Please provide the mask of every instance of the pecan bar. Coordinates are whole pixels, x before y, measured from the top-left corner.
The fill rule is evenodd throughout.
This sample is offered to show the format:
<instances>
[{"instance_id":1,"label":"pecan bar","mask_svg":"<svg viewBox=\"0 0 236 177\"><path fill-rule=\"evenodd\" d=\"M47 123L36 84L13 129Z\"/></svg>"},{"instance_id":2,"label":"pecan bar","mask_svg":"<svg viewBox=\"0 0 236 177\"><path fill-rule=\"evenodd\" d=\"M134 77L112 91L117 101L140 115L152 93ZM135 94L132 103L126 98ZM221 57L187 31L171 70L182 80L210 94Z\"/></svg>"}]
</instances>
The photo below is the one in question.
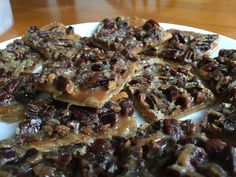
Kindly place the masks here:
<instances>
[{"instance_id":1,"label":"pecan bar","mask_svg":"<svg viewBox=\"0 0 236 177\"><path fill-rule=\"evenodd\" d=\"M229 103L222 103L219 109L210 109L207 116L201 123L201 127L204 132L206 132L207 136L213 138L219 138L228 143L229 144L236 146L236 141L235 143L236 135L236 106Z\"/></svg>"},{"instance_id":2,"label":"pecan bar","mask_svg":"<svg viewBox=\"0 0 236 177\"><path fill-rule=\"evenodd\" d=\"M214 34L204 34L186 31L176 30L177 29L173 29L168 31L172 33L172 38L166 42L163 46L163 48L159 54L158 52L158 56L173 62L178 62L186 64L194 64L198 63L202 56L206 54L210 54L217 46L218 44L218 40L219 36Z\"/></svg>"},{"instance_id":3,"label":"pecan bar","mask_svg":"<svg viewBox=\"0 0 236 177\"><path fill-rule=\"evenodd\" d=\"M16 122L22 120L24 117L24 105L33 100L37 98L36 93L35 86L34 82L37 76L36 74L22 74L17 78L3 78L3 76L0 80L0 119L6 122ZM0 72L5 73L0 68Z\"/></svg>"},{"instance_id":4,"label":"pecan bar","mask_svg":"<svg viewBox=\"0 0 236 177\"><path fill-rule=\"evenodd\" d=\"M84 41L86 40L80 40L80 36L76 34L74 34L74 30L72 26L67 27L60 23L55 22L48 25L39 28L35 26L30 27L27 34L23 37L24 42L29 46L40 53L46 58L52 60L64 59L73 58L77 53L78 48L79 48L83 45L82 41L86 42Z\"/></svg>"},{"instance_id":5,"label":"pecan bar","mask_svg":"<svg viewBox=\"0 0 236 177\"><path fill-rule=\"evenodd\" d=\"M115 50L128 49L137 53L160 44L171 37L170 33L164 31L156 21L151 19L150 20L146 20L133 17L126 17L120 16L118 17L109 19L109 17L101 21L98 27L96 32L94 33L92 38L94 45L106 50Z\"/></svg>"},{"instance_id":6,"label":"pecan bar","mask_svg":"<svg viewBox=\"0 0 236 177\"><path fill-rule=\"evenodd\" d=\"M205 87L203 85L197 77L193 75L190 67L172 66L168 64L160 62L153 63L144 61L142 63L142 69L132 80L129 84L128 89L130 94L134 101L137 108L142 114L149 122L162 118L179 118L189 113L193 112L209 105L213 103L214 97L211 91Z\"/></svg>"},{"instance_id":7,"label":"pecan bar","mask_svg":"<svg viewBox=\"0 0 236 177\"><path fill-rule=\"evenodd\" d=\"M203 177L201 176L218 177L235 176L236 168L235 160L236 156L235 148L217 139L209 139L203 134L197 132L194 125L189 121L183 121L179 122L172 119L158 120L152 124L138 130L136 135L130 138L119 136L114 136L110 138L98 138L92 143L85 142L79 143L75 143L48 150L43 152L33 148L15 147L11 145L5 146L1 146L0 151L0 171L4 176L8 176L12 174L24 176L29 175L33 177L40 176L63 176L68 177L79 176L92 176L96 177L103 176L115 177L134 176L168 176L181 177L185 176L192 177Z\"/></svg>"},{"instance_id":8,"label":"pecan bar","mask_svg":"<svg viewBox=\"0 0 236 177\"><path fill-rule=\"evenodd\" d=\"M27 73L31 73L40 66L42 65L42 57L36 52L30 49L30 47L26 46L22 39L18 39L7 45L5 49L0 50L0 67L1 71L0 73L0 77L15 77L19 76L21 72Z\"/></svg>"},{"instance_id":9,"label":"pecan bar","mask_svg":"<svg viewBox=\"0 0 236 177\"><path fill-rule=\"evenodd\" d=\"M201 77L207 82L214 92L219 98L220 99L229 100L235 103L236 95L236 79L235 75L236 71L236 50L228 50L222 49L221 51L220 49L218 56L214 58L204 57L198 66L198 72Z\"/></svg>"},{"instance_id":10,"label":"pecan bar","mask_svg":"<svg viewBox=\"0 0 236 177\"><path fill-rule=\"evenodd\" d=\"M16 136L15 140L18 144L27 145L30 147L35 147L38 149L48 149L72 143L84 141L89 142L98 137L108 137L115 135L130 136L136 128L136 121L131 117L134 111L133 103L125 92L121 92L114 97L101 108L100 109L75 106L71 106L62 102L54 100L50 98L32 101L25 106L24 119L19 124L16 132Z\"/></svg>"},{"instance_id":11,"label":"pecan bar","mask_svg":"<svg viewBox=\"0 0 236 177\"><path fill-rule=\"evenodd\" d=\"M38 82L38 88L46 91L53 94L55 99L71 103L77 105L91 107L101 107L114 95L120 92L121 89L123 89L124 85L131 80L131 78L139 66L139 59L137 55L130 53L126 49L119 52L115 51L105 51L95 48L84 47L83 49L78 50L77 55L73 59L69 60L63 60L55 62L53 61L44 64L44 68L40 78Z\"/></svg>"}]
</instances>

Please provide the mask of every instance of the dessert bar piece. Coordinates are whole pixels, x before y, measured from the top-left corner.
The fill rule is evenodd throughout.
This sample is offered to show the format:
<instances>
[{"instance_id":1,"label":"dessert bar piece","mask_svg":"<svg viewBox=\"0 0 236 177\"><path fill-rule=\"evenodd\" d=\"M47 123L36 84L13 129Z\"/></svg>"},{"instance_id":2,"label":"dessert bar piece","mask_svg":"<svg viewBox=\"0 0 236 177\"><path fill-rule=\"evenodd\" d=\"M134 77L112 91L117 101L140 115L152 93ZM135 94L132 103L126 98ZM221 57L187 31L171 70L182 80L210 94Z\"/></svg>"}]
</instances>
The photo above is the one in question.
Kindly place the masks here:
<instances>
[{"instance_id":1,"label":"dessert bar piece","mask_svg":"<svg viewBox=\"0 0 236 177\"><path fill-rule=\"evenodd\" d=\"M119 52L115 51L105 51L95 48L84 47L84 48L77 51L77 55L71 60L61 60L56 62L52 61L48 61L44 66L43 71L38 82L38 88L47 92L52 93L55 99L71 103L77 105L97 108L101 107L114 95L120 92L123 88L126 83L130 81L133 75L139 66L139 58L137 55L130 53L126 49Z\"/></svg>"},{"instance_id":2,"label":"dessert bar piece","mask_svg":"<svg viewBox=\"0 0 236 177\"><path fill-rule=\"evenodd\" d=\"M29 46L40 53L46 58L52 60L64 59L73 58L74 54L75 56L79 47L80 48L82 44L82 41L80 40L80 36L76 34L74 34L74 30L72 26L67 27L60 23L55 22L50 24L43 27L39 28L35 26L30 27L27 34L23 37L24 42Z\"/></svg>"},{"instance_id":3,"label":"dessert bar piece","mask_svg":"<svg viewBox=\"0 0 236 177\"><path fill-rule=\"evenodd\" d=\"M128 49L137 53L147 49L151 47L156 46L160 44L171 37L170 33L164 31L157 22L151 19L149 20L140 19L135 17L126 17L120 16L118 17L109 19L109 17L101 21L96 31L93 35L92 39L94 44L99 47L106 50L115 50Z\"/></svg>"},{"instance_id":4,"label":"dessert bar piece","mask_svg":"<svg viewBox=\"0 0 236 177\"><path fill-rule=\"evenodd\" d=\"M15 77L19 76L21 72L27 73L31 73L37 69L38 67L42 65L42 57L36 52L30 49L30 47L26 46L22 39L18 39L7 45L5 49L0 50L0 77Z\"/></svg>"},{"instance_id":5,"label":"dessert bar piece","mask_svg":"<svg viewBox=\"0 0 236 177\"><path fill-rule=\"evenodd\" d=\"M24 107L23 105L37 98L36 93L34 82L37 76L37 74L24 74L22 73L19 77L15 78L8 78L4 77L0 78L0 120L2 120L6 122L16 122L23 119L24 117Z\"/></svg>"},{"instance_id":6,"label":"dessert bar piece","mask_svg":"<svg viewBox=\"0 0 236 177\"><path fill-rule=\"evenodd\" d=\"M210 87L219 98L220 99L229 100L235 103L236 93L236 74L235 76L236 70L236 50L228 50L222 49L221 51L220 49L218 56L214 58L204 57L198 66L198 72L201 77L208 83Z\"/></svg>"},{"instance_id":7,"label":"dessert bar piece","mask_svg":"<svg viewBox=\"0 0 236 177\"><path fill-rule=\"evenodd\" d=\"M43 65L42 64L43 59L40 54L31 49L24 43L22 39L18 39L7 45L5 49L0 50L0 119L7 122L17 122L23 118L24 110L23 104L35 98L35 93L34 82L36 78L36 74L32 74L33 72L37 72L38 68Z\"/></svg>"},{"instance_id":8,"label":"dessert bar piece","mask_svg":"<svg viewBox=\"0 0 236 177\"><path fill-rule=\"evenodd\" d=\"M82 141L89 142L98 137L109 137L115 135L130 136L136 128L136 121L131 117L133 113L133 102L128 97L127 93L119 93L108 102L100 109L75 106L71 106L62 102L57 101L50 98L32 101L25 106L24 120L19 123L16 133L16 142L19 144L26 145L30 147L34 147L40 150L47 149Z\"/></svg>"},{"instance_id":9,"label":"dessert bar piece","mask_svg":"<svg viewBox=\"0 0 236 177\"><path fill-rule=\"evenodd\" d=\"M172 33L172 38L166 42L163 46L163 48L159 54L158 55L162 58L166 59L173 62L178 62L186 64L194 64L198 63L202 56L206 54L210 54L217 46L218 44L218 40L219 36L214 34L204 34L187 31L184 31L173 29L168 31Z\"/></svg>"},{"instance_id":10,"label":"dessert bar piece","mask_svg":"<svg viewBox=\"0 0 236 177\"><path fill-rule=\"evenodd\" d=\"M79 143L75 143L48 150L43 152L33 148L14 147L10 145L6 146L1 146L0 151L0 173L4 176L30 176L34 177L49 176L63 176L68 177L81 176L89 176L98 177L102 176L117 177L149 176L147 177L161 176L166 177L170 176L179 177L183 176L194 177L203 177L201 176L218 177L235 176L236 168L235 160L236 156L235 148L217 139L209 139L203 134L196 133L195 127L191 121L185 121L179 122L173 119L158 120L152 124L138 130L136 135L131 138L120 136L114 136L110 138L97 138L94 142L90 143L85 142Z\"/></svg>"},{"instance_id":11,"label":"dessert bar piece","mask_svg":"<svg viewBox=\"0 0 236 177\"><path fill-rule=\"evenodd\" d=\"M199 79L195 76L193 74L190 67L173 66L166 63L158 62L151 62L143 61L141 65L142 65L142 69L135 76L129 84L128 87L129 92L137 108L147 120L147 121L151 122L161 118L179 118L185 115L198 110L207 106L214 102L214 97L211 91L205 87L203 85Z\"/></svg>"},{"instance_id":12,"label":"dessert bar piece","mask_svg":"<svg viewBox=\"0 0 236 177\"><path fill-rule=\"evenodd\" d=\"M229 144L236 146L236 140L235 142L236 136L236 106L229 103L222 103L219 109L210 109L207 116L201 123L201 125L202 131L206 132L207 136L211 138L219 138L228 143Z\"/></svg>"}]
</instances>

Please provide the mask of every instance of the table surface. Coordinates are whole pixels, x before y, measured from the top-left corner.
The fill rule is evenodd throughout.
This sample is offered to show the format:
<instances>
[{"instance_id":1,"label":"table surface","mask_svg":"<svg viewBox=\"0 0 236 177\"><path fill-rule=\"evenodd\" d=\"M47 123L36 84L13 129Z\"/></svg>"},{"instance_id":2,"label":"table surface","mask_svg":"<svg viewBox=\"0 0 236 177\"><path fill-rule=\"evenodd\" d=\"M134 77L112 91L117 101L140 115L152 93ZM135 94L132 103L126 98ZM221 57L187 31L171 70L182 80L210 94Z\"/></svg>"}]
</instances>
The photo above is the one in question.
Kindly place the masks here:
<instances>
[{"instance_id":1,"label":"table surface","mask_svg":"<svg viewBox=\"0 0 236 177\"><path fill-rule=\"evenodd\" d=\"M27 31L28 27L33 25L42 26L53 21L58 21L67 25L70 24L99 21L107 17L114 17L122 15L125 16L135 16L148 19L151 18L155 19L160 22L179 24L200 28L222 34L232 38L236 39L236 0L136 0L138 1L132 0L31 0L33 1L25 0L5 0L0 2L0 34L0 42L22 35Z\"/></svg>"}]
</instances>

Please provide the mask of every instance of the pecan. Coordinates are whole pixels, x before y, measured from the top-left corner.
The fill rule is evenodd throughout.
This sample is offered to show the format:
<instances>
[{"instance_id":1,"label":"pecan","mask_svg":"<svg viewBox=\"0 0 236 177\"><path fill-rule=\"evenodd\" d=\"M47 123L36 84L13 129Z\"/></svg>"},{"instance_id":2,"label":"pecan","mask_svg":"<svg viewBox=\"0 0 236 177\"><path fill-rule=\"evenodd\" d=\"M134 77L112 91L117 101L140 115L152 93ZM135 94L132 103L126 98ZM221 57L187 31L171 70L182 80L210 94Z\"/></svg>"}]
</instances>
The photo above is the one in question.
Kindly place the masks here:
<instances>
[{"instance_id":1,"label":"pecan","mask_svg":"<svg viewBox=\"0 0 236 177\"><path fill-rule=\"evenodd\" d=\"M223 152L223 151L226 146L226 144L219 139L211 139L207 141L206 140L205 148L206 152L210 155L214 156Z\"/></svg>"},{"instance_id":2,"label":"pecan","mask_svg":"<svg viewBox=\"0 0 236 177\"><path fill-rule=\"evenodd\" d=\"M178 140L182 135L183 133L181 129L180 125L178 121L174 119L164 119L163 124L163 132L169 135L171 135L175 138L174 139Z\"/></svg>"},{"instance_id":3,"label":"pecan","mask_svg":"<svg viewBox=\"0 0 236 177\"><path fill-rule=\"evenodd\" d=\"M17 133L17 135L32 134L37 133L41 128L42 120L38 118L33 118L35 119L27 119L19 123Z\"/></svg>"},{"instance_id":4,"label":"pecan","mask_svg":"<svg viewBox=\"0 0 236 177\"><path fill-rule=\"evenodd\" d=\"M110 112L112 113L107 113L100 115L101 122L105 125L108 124L110 124L111 127L115 125L117 123L118 119L118 115L116 113Z\"/></svg>"},{"instance_id":5,"label":"pecan","mask_svg":"<svg viewBox=\"0 0 236 177\"><path fill-rule=\"evenodd\" d=\"M182 130L184 133L185 134L189 136L193 134L195 131L195 124L190 120L184 120L186 121L181 121L180 124L180 126Z\"/></svg>"},{"instance_id":6,"label":"pecan","mask_svg":"<svg viewBox=\"0 0 236 177\"><path fill-rule=\"evenodd\" d=\"M204 163L208 161L208 157L207 154L203 148L198 147L191 144L186 144L188 145L185 145L183 150L182 151L179 155L177 161L177 163L181 166L185 166L189 168L190 169L194 169L196 165L197 166L202 163Z\"/></svg>"},{"instance_id":7,"label":"pecan","mask_svg":"<svg viewBox=\"0 0 236 177\"><path fill-rule=\"evenodd\" d=\"M56 133L60 135L62 137L64 137L69 133L70 129L69 127L62 125L55 125L55 129Z\"/></svg>"},{"instance_id":8,"label":"pecan","mask_svg":"<svg viewBox=\"0 0 236 177\"><path fill-rule=\"evenodd\" d=\"M109 152L112 148L112 147L108 139L99 138L95 140L91 147L91 151L96 154L104 152Z\"/></svg>"},{"instance_id":9,"label":"pecan","mask_svg":"<svg viewBox=\"0 0 236 177\"><path fill-rule=\"evenodd\" d=\"M12 164L16 165L17 164L26 163L26 161L34 156L36 156L38 154L38 150L34 148L29 148L31 149L27 149L25 153L22 157L20 157L14 161L9 164L13 165Z\"/></svg>"},{"instance_id":10,"label":"pecan","mask_svg":"<svg viewBox=\"0 0 236 177\"><path fill-rule=\"evenodd\" d=\"M44 176L54 176L55 174L56 169L52 167L44 165L45 164L39 164L33 167L33 174L37 176L43 177Z\"/></svg>"},{"instance_id":11,"label":"pecan","mask_svg":"<svg viewBox=\"0 0 236 177\"><path fill-rule=\"evenodd\" d=\"M29 33L34 33L40 30L39 29L37 26L30 26L28 30Z\"/></svg>"},{"instance_id":12,"label":"pecan","mask_svg":"<svg viewBox=\"0 0 236 177\"><path fill-rule=\"evenodd\" d=\"M138 56L133 53L132 53L128 50L127 49L123 49L121 52L121 54L125 56L126 59L134 62L138 60L139 60Z\"/></svg>"},{"instance_id":13,"label":"pecan","mask_svg":"<svg viewBox=\"0 0 236 177\"><path fill-rule=\"evenodd\" d=\"M74 28L71 26L70 26L66 28L66 32L67 36L69 34L74 34Z\"/></svg>"},{"instance_id":14,"label":"pecan","mask_svg":"<svg viewBox=\"0 0 236 177\"><path fill-rule=\"evenodd\" d=\"M202 70L206 72L212 72L218 68L219 64L219 62L215 61L213 61L209 63L200 68Z\"/></svg>"},{"instance_id":15,"label":"pecan","mask_svg":"<svg viewBox=\"0 0 236 177\"><path fill-rule=\"evenodd\" d=\"M68 79L62 76L59 76L56 81L56 85L55 83L57 89L64 92L67 92L67 85L69 85L69 83Z\"/></svg>"},{"instance_id":16,"label":"pecan","mask_svg":"<svg viewBox=\"0 0 236 177\"><path fill-rule=\"evenodd\" d=\"M122 28L123 26L123 28L128 26L128 23L126 18L119 16L120 17L116 17L115 20L117 22L118 28Z\"/></svg>"},{"instance_id":17,"label":"pecan","mask_svg":"<svg viewBox=\"0 0 236 177\"><path fill-rule=\"evenodd\" d=\"M0 68L0 78L8 76L7 75L7 73L5 69L4 68Z\"/></svg>"},{"instance_id":18,"label":"pecan","mask_svg":"<svg viewBox=\"0 0 236 177\"><path fill-rule=\"evenodd\" d=\"M96 64L93 64L91 68L92 71L102 71L103 69L103 65L100 63Z\"/></svg>"},{"instance_id":19,"label":"pecan","mask_svg":"<svg viewBox=\"0 0 236 177\"><path fill-rule=\"evenodd\" d=\"M119 104L121 108L121 114L124 114L126 116L131 116L133 114L134 110L134 108L132 100L131 100L128 98L124 98L119 100Z\"/></svg>"},{"instance_id":20,"label":"pecan","mask_svg":"<svg viewBox=\"0 0 236 177\"><path fill-rule=\"evenodd\" d=\"M197 168L197 169L200 173L210 177L226 177L228 176L226 171L219 165L215 163L203 163L205 164L200 164Z\"/></svg>"},{"instance_id":21,"label":"pecan","mask_svg":"<svg viewBox=\"0 0 236 177\"><path fill-rule=\"evenodd\" d=\"M98 115L96 114L92 111L87 110L83 108L81 108L77 106L71 106L70 109L72 116L72 118L76 119L80 123L80 127L89 127L95 130L100 126L100 123Z\"/></svg>"},{"instance_id":22,"label":"pecan","mask_svg":"<svg viewBox=\"0 0 236 177\"><path fill-rule=\"evenodd\" d=\"M227 164L229 168L231 175L234 176L236 175L236 151L235 147L231 146L228 145L227 147L226 145L224 157L226 158Z\"/></svg>"},{"instance_id":23,"label":"pecan","mask_svg":"<svg viewBox=\"0 0 236 177\"><path fill-rule=\"evenodd\" d=\"M95 75L91 77L93 78L91 78L80 85L80 87L84 90L89 89L93 89L98 87L107 88L108 88L109 83L111 79L112 78L107 78L107 77L103 75L99 75L95 76Z\"/></svg>"},{"instance_id":24,"label":"pecan","mask_svg":"<svg viewBox=\"0 0 236 177\"><path fill-rule=\"evenodd\" d=\"M39 31L38 35L40 35L38 36L44 40L46 40L50 37L48 33L43 31Z\"/></svg>"},{"instance_id":25,"label":"pecan","mask_svg":"<svg viewBox=\"0 0 236 177\"><path fill-rule=\"evenodd\" d=\"M178 55L179 51L176 49L166 48L165 50L164 48L160 54L161 57L168 59L176 59L176 58Z\"/></svg>"},{"instance_id":26,"label":"pecan","mask_svg":"<svg viewBox=\"0 0 236 177\"><path fill-rule=\"evenodd\" d=\"M189 109L191 107L192 103L192 98L190 94L186 93L183 93L177 98L176 103L178 105L179 105L184 109Z\"/></svg>"},{"instance_id":27,"label":"pecan","mask_svg":"<svg viewBox=\"0 0 236 177\"><path fill-rule=\"evenodd\" d=\"M18 87L20 83L20 80L18 79L11 79L13 80L9 80L3 87L3 89L7 91L8 93L12 93L15 92Z\"/></svg>"},{"instance_id":28,"label":"pecan","mask_svg":"<svg viewBox=\"0 0 236 177\"><path fill-rule=\"evenodd\" d=\"M36 93L29 91L27 91L23 89L22 91L18 91L14 94L15 98L18 102L26 104L27 103L28 103L36 98Z\"/></svg>"},{"instance_id":29,"label":"pecan","mask_svg":"<svg viewBox=\"0 0 236 177\"><path fill-rule=\"evenodd\" d=\"M152 57L157 56L158 56L158 49L157 49L153 47L149 49L142 52L140 53L143 55Z\"/></svg>"},{"instance_id":30,"label":"pecan","mask_svg":"<svg viewBox=\"0 0 236 177\"><path fill-rule=\"evenodd\" d=\"M179 90L176 86L172 86L168 87L165 91L164 89L164 93L169 101L177 101L177 100L181 95L180 91Z\"/></svg>"},{"instance_id":31,"label":"pecan","mask_svg":"<svg viewBox=\"0 0 236 177\"><path fill-rule=\"evenodd\" d=\"M9 164L10 163L13 161L14 161L18 159L20 154L19 154L15 151L13 147L4 147L0 148L0 165L2 166L7 163Z\"/></svg>"},{"instance_id":32,"label":"pecan","mask_svg":"<svg viewBox=\"0 0 236 177\"><path fill-rule=\"evenodd\" d=\"M0 94L0 105L7 105L13 102L14 100L14 99L13 95L9 94L6 92L0 89L1 93Z\"/></svg>"},{"instance_id":33,"label":"pecan","mask_svg":"<svg viewBox=\"0 0 236 177\"><path fill-rule=\"evenodd\" d=\"M197 55L198 54L194 53L195 52L191 50L187 50L185 51L180 51L179 55L176 57L176 59L185 63L190 63L194 61L195 59L196 61Z\"/></svg>"},{"instance_id":34,"label":"pecan","mask_svg":"<svg viewBox=\"0 0 236 177\"><path fill-rule=\"evenodd\" d=\"M155 20L149 19L151 20L146 21L144 25L143 24L143 29L148 31L149 30L150 30L156 27L160 27L160 26Z\"/></svg>"},{"instance_id":35,"label":"pecan","mask_svg":"<svg viewBox=\"0 0 236 177\"><path fill-rule=\"evenodd\" d=\"M236 114L231 114L230 116L226 117L222 125L222 127L223 131L229 134L235 134L236 132Z\"/></svg>"},{"instance_id":36,"label":"pecan","mask_svg":"<svg viewBox=\"0 0 236 177\"><path fill-rule=\"evenodd\" d=\"M36 118L40 118L44 120L46 120L50 119L54 112L55 111L53 106L52 106L48 103L45 101L35 101L37 102L32 102L28 104L27 105L25 109L26 109L25 112L25 118L28 119Z\"/></svg>"},{"instance_id":37,"label":"pecan","mask_svg":"<svg viewBox=\"0 0 236 177\"><path fill-rule=\"evenodd\" d=\"M179 43L185 44L186 42L186 44L190 43L193 39L194 37L190 35L187 35L183 33L179 32L174 32L172 35L172 40L171 38L172 42L176 41L174 42Z\"/></svg>"}]
</instances>

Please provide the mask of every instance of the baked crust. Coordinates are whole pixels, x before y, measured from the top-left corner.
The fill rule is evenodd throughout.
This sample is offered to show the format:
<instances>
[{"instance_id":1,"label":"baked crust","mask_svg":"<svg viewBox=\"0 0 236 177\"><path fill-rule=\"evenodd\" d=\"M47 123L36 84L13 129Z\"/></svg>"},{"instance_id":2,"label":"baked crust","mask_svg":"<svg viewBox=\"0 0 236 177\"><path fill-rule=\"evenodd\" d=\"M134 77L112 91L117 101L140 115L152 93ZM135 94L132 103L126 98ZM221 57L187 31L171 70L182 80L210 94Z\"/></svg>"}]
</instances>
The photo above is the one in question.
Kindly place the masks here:
<instances>
[{"instance_id":1,"label":"baked crust","mask_svg":"<svg viewBox=\"0 0 236 177\"><path fill-rule=\"evenodd\" d=\"M121 91L126 83L130 81L135 72L139 66L139 57L136 55L124 50L120 52L114 51L105 51L95 48L84 47L83 49L78 50L76 57L73 58L73 60L64 60L55 62L53 61L48 63L44 65L44 69L38 82L38 88L52 94L55 99L71 103L77 105L97 108L101 107L113 96Z\"/></svg>"},{"instance_id":2,"label":"baked crust","mask_svg":"<svg viewBox=\"0 0 236 177\"><path fill-rule=\"evenodd\" d=\"M152 122L158 119L165 118L179 118L183 116L191 113L208 106L214 102L214 96L210 90L203 86L199 79L196 78L191 71L191 67L172 66L166 63L161 62L151 63L153 62L142 61L142 67L141 72L135 75L135 76L129 84L128 89L131 96L132 97L137 108L147 120L148 122Z\"/></svg>"},{"instance_id":3,"label":"baked crust","mask_svg":"<svg viewBox=\"0 0 236 177\"><path fill-rule=\"evenodd\" d=\"M135 17L126 17L121 16L109 19L107 18L101 21L92 39L94 45L106 50L118 50L127 49L137 53L141 52L155 46L159 45L163 42L167 40L171 37L170 33L164 31L157 22L151 19L149 20L142 19Z\"/></svg>"}]
</instances>

